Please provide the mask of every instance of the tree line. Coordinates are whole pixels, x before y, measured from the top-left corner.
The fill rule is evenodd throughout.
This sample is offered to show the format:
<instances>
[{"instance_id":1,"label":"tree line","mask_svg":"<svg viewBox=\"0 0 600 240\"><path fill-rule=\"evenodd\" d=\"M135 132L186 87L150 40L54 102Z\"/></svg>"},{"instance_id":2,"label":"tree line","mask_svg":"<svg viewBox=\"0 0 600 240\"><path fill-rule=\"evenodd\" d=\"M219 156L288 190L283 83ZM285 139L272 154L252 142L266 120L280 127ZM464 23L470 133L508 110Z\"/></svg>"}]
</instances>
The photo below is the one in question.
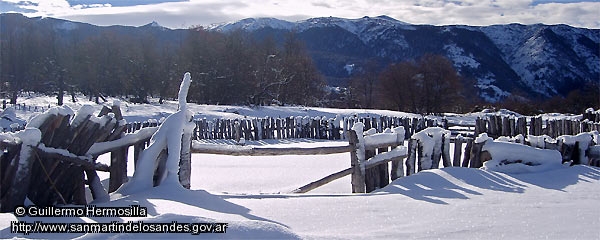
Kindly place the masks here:
<instances>
[{"instance_id":1,"label":"tree line","mask_svg":"<svg viewBox=\"0 0 600 240\"><path fill-rule=\"evenodd\" d=\"M174 98L183 72L191 71L193 80L188 98L190 102L210 104L287 104L316 105L323 99L325 82L316 69L303 44L293 33L288 34L281 44L270 38L259 41L240 31L226 34L207 30L200 27L179 31L179 38L166 40L160 36L161 29L144 30L133 28L137 32L131 33L120 28L108 28L90 33L82 29L72 29L67 33L51 25L41 25L31 21L20 21L7 17L2 23L2 33L0 37L1 73L0 91L16 105L19 92L30 91L56 95L58 99L58 104L62 105L65 94L83 93L90 98L98 100L107 96L129 97L133 102L146 102L148 96L159 97L161 102L166 98Z\"/></svg>"},{"instance_id":2,"label":"tree line","mask_svg":"<svg viewBox=\"0 0 600 240\"><path fill-rule=\"evenodd\" d=\"M375 62L367 63L365 68L361 69L351 80L348 92L352 99L351 103L353 107L376 108L416 113L431 114L446 112L464 112L468 107L467 101L468 97L464 94L465 90L462 77L458 73L449 59L441 55L431 54L426 54L415 60L409 60L389 65L382 70L378 70Z\"/></svg>"}]
</instances>

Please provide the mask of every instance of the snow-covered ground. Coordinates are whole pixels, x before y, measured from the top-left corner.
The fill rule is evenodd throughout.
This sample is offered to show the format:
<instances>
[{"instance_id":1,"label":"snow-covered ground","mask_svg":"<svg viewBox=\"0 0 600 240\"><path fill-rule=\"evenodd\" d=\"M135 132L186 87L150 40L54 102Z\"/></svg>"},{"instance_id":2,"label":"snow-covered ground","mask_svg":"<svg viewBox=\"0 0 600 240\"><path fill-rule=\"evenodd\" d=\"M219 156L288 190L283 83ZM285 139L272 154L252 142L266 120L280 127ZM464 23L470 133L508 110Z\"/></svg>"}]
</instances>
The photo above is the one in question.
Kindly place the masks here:
<instances>
[{"instance_id":1,"label":"snow-covered ground","mask_svg":"<svg viewBox=\"0 0 600 240\"><path fill-rule=\"evenodd\" d=\"M569 239L600 239L600 168L586 166L560 167L549 170L523 174L509 174L480 169L452 168L429 170L398 179L386 187L370 194L351 194L350 177L344 177L306 194L290 194L293 189L350 166L350 157L347 153L316 156L293 156L251 157L193 154L192 165L191 190L165 185L124 196L113 194L110 202L93 203L97 206L124 207L137 204L147 208L147 217L72 217L66 218L16 217L11 213L0 214L0 238L90 238L94 239L145 238L161 239L165 238L286 239L302 238L313 239ZM139 221L160 223L213 222L229 223L225 234L210 233L193 235L188 233L132 234L77 233L11 234L11 221L75 223L94 222L101 223ZM280 116L334 116L338 114L372 114L401 115L406 113L386 111L348 110L296 107L270 107L254 108L244 107L188 105L197 117ZM126 120L133 121L164 117L176 111L176 102L163 105L141 105L121 104ZM279 147L340 146L346 142L302 139L249 141L247 145L266 145ZM104 185L108 185L108 173L99 173ZM19 117L27 119L30 113L16 111ZM40 99L32 99L30 104L44 106ZM98 161L108 163L110 157L104 154ZM129 176L133 176L133 163L128 165ZM79 105L73 103L72 108L77 109Z\"/></svg>"}]
</instances>

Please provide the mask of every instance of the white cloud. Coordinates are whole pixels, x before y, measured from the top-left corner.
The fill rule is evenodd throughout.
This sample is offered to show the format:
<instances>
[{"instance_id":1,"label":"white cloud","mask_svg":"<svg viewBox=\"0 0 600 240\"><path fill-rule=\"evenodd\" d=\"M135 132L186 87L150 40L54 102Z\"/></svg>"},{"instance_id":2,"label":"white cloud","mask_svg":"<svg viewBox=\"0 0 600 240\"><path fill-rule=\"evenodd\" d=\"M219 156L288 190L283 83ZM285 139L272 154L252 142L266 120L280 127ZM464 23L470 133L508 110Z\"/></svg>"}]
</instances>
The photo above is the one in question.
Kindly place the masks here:
<instances>
[{"instance_id":1,"label":"white cloud","mask_svg":"<svg viewBox=\"0 0 600 240\"><path fill-rule=\"evenodd\" d=\"M597 16L600 11L600 2L587 2L553 3L546 1L518 0L413 0L404 1L384 0L352 0L346 1L298 0L266 0L262 1L246 0L197 0L157 3L160 0L153 0L154 4L149 4L134 6L115 6L116 0L106 0L106 4L99 4L100 0L95 1L93 6L85 1L73 6L64 0L33 0L29 5L23 5L23 1L7 0L23 8L36 11L29 16L37 15L57 17L103 25L142 25L155 20L165 26L174 28L225 22L251 17L274 17L294 21L312 17L323 17L332 16L350 18L358 18L364 16L388 15L402 21L418 24L449 25L451 24L484 25L514 23L533 24L537 23L554 24L565 24L582 27L600 28L600 22Z\"/></svg>"}]
</instances>

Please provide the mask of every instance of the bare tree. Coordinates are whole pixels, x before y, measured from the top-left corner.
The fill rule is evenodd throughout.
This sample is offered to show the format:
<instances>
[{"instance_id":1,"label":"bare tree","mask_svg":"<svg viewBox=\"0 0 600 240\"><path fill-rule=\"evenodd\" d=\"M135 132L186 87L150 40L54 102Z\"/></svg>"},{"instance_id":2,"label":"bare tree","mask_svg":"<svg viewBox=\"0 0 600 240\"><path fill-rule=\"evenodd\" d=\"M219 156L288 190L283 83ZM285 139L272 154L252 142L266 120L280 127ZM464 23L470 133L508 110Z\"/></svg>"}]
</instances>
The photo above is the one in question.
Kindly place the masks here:
<instances>
[{"instance_id":1,"label":"bare tree","mask_svg":"<svg viewBox=\"0 0 600 240\"><path fill-rule=\"evenodd\" d=\"M382 81L379 87L384 96L382 99L384 107L419 113L440 113L443 111L456 111L458 105L463 104L462 88L460 76L453 67L451 62L446 58L440 55L426 54L415 62L408 61L390 65L381 75Z\"/></svg>"}]
</instances>

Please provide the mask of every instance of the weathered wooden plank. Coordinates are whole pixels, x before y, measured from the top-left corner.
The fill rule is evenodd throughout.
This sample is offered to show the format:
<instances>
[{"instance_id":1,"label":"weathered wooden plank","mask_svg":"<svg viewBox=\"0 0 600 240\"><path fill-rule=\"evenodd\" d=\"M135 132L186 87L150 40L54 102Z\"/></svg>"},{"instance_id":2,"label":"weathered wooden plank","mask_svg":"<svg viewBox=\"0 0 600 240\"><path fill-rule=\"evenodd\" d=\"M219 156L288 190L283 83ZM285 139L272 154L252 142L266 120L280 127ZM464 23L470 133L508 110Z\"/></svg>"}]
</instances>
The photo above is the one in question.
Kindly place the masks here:
<instances>
[{"instance_id":1,"label":"weathered wooden plank","mask_svg":"<svg viewBox=\"0 0 600 240\"><path fill-rule=\"evenodd\" d=\"M128 147L123 147L125 148L118 149L112 152L111 153L110 177L109 184L109 192L113 192L117 190L120 186L128 180L127 175L127 163Z\"/></svg>"},{"instance_id":2,"label":"weathered wooden plank","mask_svg":"<svg viewBox=\"0 0 600 240\"><path fill-rule=\"evenodd\" d=\"M335 180L351 174L352 174L353 170L353 168L348 168L343 170L329 175L319 180L312 182L297 189L291 192L294 193L305 193L312 190L331 182Z\"/></svg>"}]
</instances>

